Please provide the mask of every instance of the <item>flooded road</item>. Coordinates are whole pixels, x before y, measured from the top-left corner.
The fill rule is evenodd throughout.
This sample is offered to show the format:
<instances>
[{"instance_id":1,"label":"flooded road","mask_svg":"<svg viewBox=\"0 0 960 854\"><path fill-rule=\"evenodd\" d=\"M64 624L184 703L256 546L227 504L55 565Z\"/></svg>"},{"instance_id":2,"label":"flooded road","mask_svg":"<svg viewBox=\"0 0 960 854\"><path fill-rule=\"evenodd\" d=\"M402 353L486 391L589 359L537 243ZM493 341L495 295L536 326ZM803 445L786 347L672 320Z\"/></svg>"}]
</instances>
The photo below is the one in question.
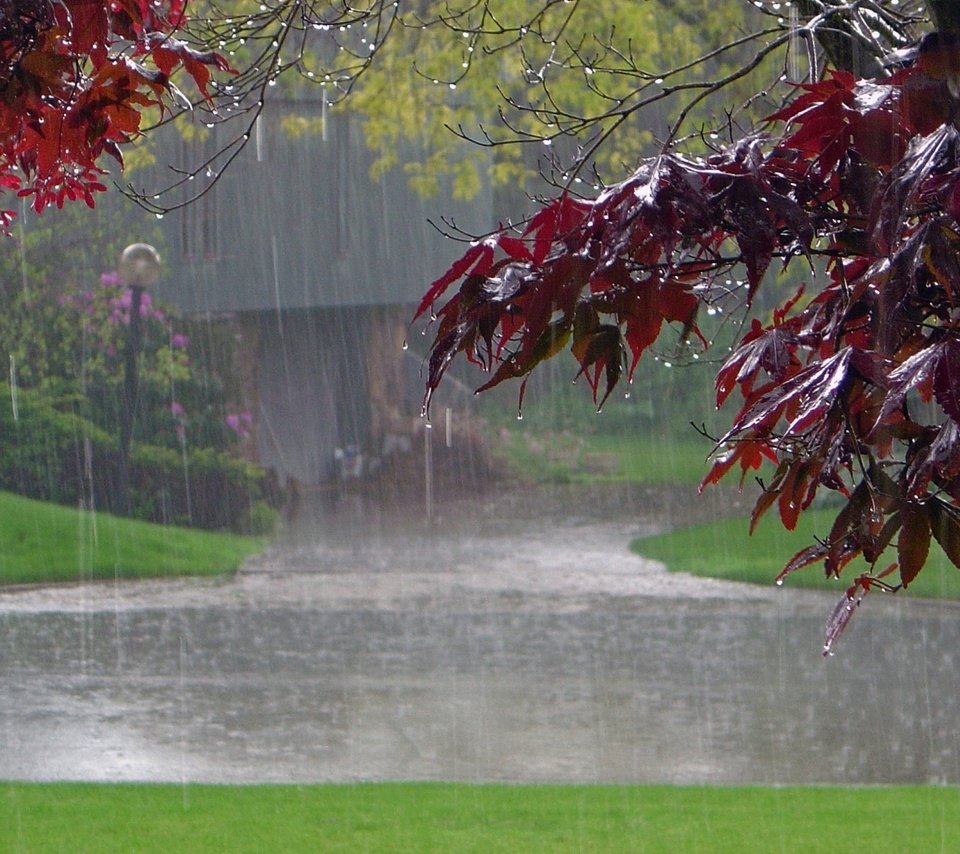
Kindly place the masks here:
<instances>
[{"instance_id":1,"label":"flooded road","mask_svg":"<svg viewBox=\"0 0 960 854\"><path fill-rule=\"evenodd\" d=\"M626 551L631 537L666 526L678 507L662 495L603 492L572 505L560 489L549 493L449 505L429 527L416 514L339 511L309 514L278 544L230 580L152 582L10 591L0 594L0 778L195 781L459 780L756 783L825 783L960 782L959 606L876 596L862 607L836 658L821 658L823 621L836 595L743 586L673 574ZM544 501L556 499L556 512L542 513Z\"/></svg>"}]
</instances>

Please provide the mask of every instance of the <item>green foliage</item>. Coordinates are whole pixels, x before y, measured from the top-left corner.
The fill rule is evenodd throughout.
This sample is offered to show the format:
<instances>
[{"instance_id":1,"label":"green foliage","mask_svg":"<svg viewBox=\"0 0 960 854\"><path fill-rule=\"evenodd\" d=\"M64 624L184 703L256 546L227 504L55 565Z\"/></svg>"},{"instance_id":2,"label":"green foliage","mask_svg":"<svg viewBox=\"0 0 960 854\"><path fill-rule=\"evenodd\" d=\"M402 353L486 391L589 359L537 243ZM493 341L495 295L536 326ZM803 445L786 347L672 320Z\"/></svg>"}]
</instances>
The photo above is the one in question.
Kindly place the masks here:
<instances>
[{"instance_id":1,"label":"green foliage","mask_svg":"<svg viewBox=\"0 0 960 854\"><path fill-rule=\"evenodd\" d=\"M279 528L281 521L279 512L264 501L257 501L249 506L243 527L246 532L255 536L272 534Z\"/></svg>"},{"instance_id":2,"label":"green foliage","mask_svg":"<svg viewBox=\"0 0 960 854\"><path fill-rule=\"evenodd\" d=\"M260 538L158 525L34 500L0 491L0 584L25 584L183 575L200 576L217 575L235 570L243 560L261 548L264 542Z\"/></svg>"},{"instance_id":3,"label":"green foliage","mask_svg":"<svg viewBox=\"0 0 960 854\"><path fill-rule=\"evenodd\" d=\"M501 0L493 4L477 4L451 18L448 3L431 2L403 27L394 27L375 61L356 82L344 108L362 115L365 140L378 154L374 172L402 165L415 189L432 194L448 181L456 198L471 198L483 185L522 187L537 174L537 160L552 150L539 142L563 129L577 133L579 121L568 117L598 117L618 103L625 104L661 91L656 70L684 66L743 28L756 11L748 4L717 4L699 0L679 6L658 0L582 0L577 4L546 4L535 37L520 30L534 11L526 0ZM656 104L618 127L616 136L606 142L595 165L602 179L618 178L663 137L672 118L671 108ZM778 72L771 63L762 63L755 73L727 87L724 106L737 106L771 82ZM535 146L503 146L491 157L488 149L467 144L450 130L483 140L485 130L506 138L500 119ZM705 79L752 55L752 47L721 60L714 60L690 70L683 79ZM684 131L694 132L717 121L718 104L704 104L692 112ZM589 129L592 134L613 128L615 116ZM447 25L417 26L417 20L429 21L443 14ZM420 155L409 158L411 145Z\"/></svg>"},{"instance_id":4,"label":"green foliage","mask_svg":"<svg viewBox=\"0 0 960 854\"><path fill-rule=\"evenodd\" d=\"M9 237L4 240L4 251L0 253L0 305L6 314L18 292L27 300L39 288L54 287L60 289L87 287L105 270L113 269L124 246L134 242L149 242L162 249L160 230L155 220L148 220L143 212L131 203L117 206L102 205L92 210L74 205L60 210L52 208L37 216L27 208L21 211Z\"/></svg>"},{"instance_id":5,"label":"green foliage","mask_svg":"<svg viewBox=\"0 0 960 854\"><path fill-rule=\"evenodd\" d=\"M252 508L261 502L267 491L267 479L259 467L212 448L197 448L181 451L138 443L133 449L130 472L131 489L137 509L136 517L153 521L218 530L223 529L253 533L266 533L272 530L261 510L254 517ZM115 459L109 455L99 466L98 479L105 491L114 480L106 478L115 466ZM248 527L255 521L260 527L257 531Z\"/></svg>"},{"instance_id":6,"label":"green foliage","mask_svg":"<svg viewBox=\"0 0 960 854\"><path fill-rule=\"evenodd\" d=\"M613 436L628 435L637 431L670 434L693 432L688 426L693 422L713 433L722 430L725 419L702 404L715 396L713 384L716 365L707 360L693 359L675 344L676 328L670 326L660 338L656 357L640 365L632 381L622 394L610 398L598 415L596 404L581 386L586 384L582 377L573 382L579 367L574 359L559 359L543 365L540 374L531 375L524 397L522 409L524 429L566 431ZM477 405L481 413L498 426L515 427L517 394L516 388L495 388L477 398ZM476 385L478 375L462 369L458 375L464 383ZM726 330L708 327L708 334L721 341Z\"/></svg>"},{"instance_id":7,"label":"green foliage","mask_svg":"<svg viewBox=\"0 0 960 854\"><path fill-rule=\"evenodd\" d=\"M97 287L57 286L42 280L31 289L14 292L0 318L0 353L6 353L12 378L19 387L42 390L54 397L71 396L71 405L99 427L112 433L119 430L124 384L125 354L129 332L130 293L114 275L104 275ZM174 328L170 309L155 302L149 293L143 293L141 308L143 344L139 360L139 400L134 439L177 449L189 438L191 445L226 449L238 436L224 424L225 409L218 380L192 364L187 352L188 338Z\"/></svg>"},{"instance_id":8,"label":"green foliage","mask_svg":"<svg viewBox=\"0 0 960 854\"><path fill-rule=\"evenodd\" d=\"M743 852L746 839L751 852L834 852L839 846L846 852L950 851L960 846L960 833L953 818L958 794L956 787L902 786L885 788L590 785L479 785L432 783L402 783L290 786L133 785L8 783L0 787L0 847L8 851L139 852L260 852L264 851L385 852L511 852L526 851L669 852L684 851Z\"/></svg>"},{"instance_id":9,"label":"green foliage","mask_svg":"<svg viewBox=\"0 0 960 854\"><path fill-rule=\"evenodd\" d=\"M703 401L713 397L711 366L697 363L673 365L665 349L662 356L639 371L627 394L608 401L599 414L591 398L570 381L577 365L550 364L542 377L533 377L523 403L523 420L516 419L516 390L508 389L479 397L476 405L488 427L494 448L525 478L538 482L563 482L699 483L708 470L706 459L712 447L710 440L699 434L693 425L716 433L723 423L719 414L708 411L704 420Z\"/></svg>"},{"instance_id":10,"label":"green foliage","mask_svg":"<svg viewBox=\"0 0 960 854\"><path fill-rule=\"evenodd\" d=\"M8 370L19 387L43 390L51 398L71 396L70 406L110 433L118 432L124 372L124 354L129 328L129 294L113 274L102 272L113 268L124 244L151 239L163 248L155 225L149 225L137 208L119 206L80 211L76 206L48 212L30 221L29 228L17 228L6 253L0 253L0 358L5 376ZM139 362L140 400L133 439L179 449L185 438L189 446L227 449L236 444L238 431L227 426L223 391L218 380L192 358L184 324L172 309L145 292L141 308L143 347Z\"/></svg>"},{"instance_id":11,"label":"green foliage","mask_svg":"<svg viewBox=\"0 0 960 854\"><path fill-rule=\"evenodd\" d=\"M0 406L0 487L23 495L73 506L110 509L119 468L118 439L80 414L84 402L75 397L49 398L41 392L0 384L0 399L10 402ZM251 511L267 492L266 477L260 468L213 448L170 448L140 443L134 444L130 462L130 490L134 517L155 522L244 531L256 521L258 533L263 533L267 521L262 511Z\"/></svg>"}]
</instances>

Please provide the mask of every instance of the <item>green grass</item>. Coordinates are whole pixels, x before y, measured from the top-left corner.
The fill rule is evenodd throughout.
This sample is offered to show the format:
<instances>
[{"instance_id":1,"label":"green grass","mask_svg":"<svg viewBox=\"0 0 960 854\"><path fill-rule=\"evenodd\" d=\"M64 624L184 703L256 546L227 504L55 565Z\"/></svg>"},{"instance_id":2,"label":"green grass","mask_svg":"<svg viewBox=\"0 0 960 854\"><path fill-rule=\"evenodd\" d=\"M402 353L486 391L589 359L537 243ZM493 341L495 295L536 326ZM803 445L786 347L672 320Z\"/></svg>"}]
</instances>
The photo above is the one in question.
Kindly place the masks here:
<instances>
[{"instance_id":1,"label":"green grass","mask_svg":"<svg viewBox=\"0 0 960 854\"><path fill-rule=\"evenodd\" d=\"M787 532L780 525L773 509L760 523L752 536L748 536L749 521L740 516L633 541L630 548L640 555L662 561L670 570L687 572L700 576L769 585L790 558L801 549L814 542L814 536L826 537L836 515L836 510L818 509L803 514L795 531ZM903 595L931 598L960 599L960 573L933 542L927 565ZM855 575L868 569L866 562L854 561L843 571L842 582L824 577L821 563L794 572L785 579L785 586L839 590L844 589ZM895 552L891 550L889 560L880 564L884 567L895 560Z\"/></svg>"},{"instance_id":2,"label":"green grass","mask_svg":"<svg viewBox=\"0 0 960 854\"><path fill-rule=\"evenodd\" d=\"M712 447L711 443L694 435L680 437L661 433L590 434L567 431L541 431L513 428L501 432L497 449L523 478L539 483L626 483L649 484L697 484L709 470L706 458Z\"/></svg>"},{"instance_id":3,"label":"green grass","mask_svg":"<svg viewBox=\"0 0 960 854\"><path fill-rule=\"evenodd\" d=\"M844 788L813 787L530 786L386 783L306 786L109 785L97 784L0 784L0 850L14 854L39 852L163 852L450 852L758 852L884 852L960 850L960 790L953 787Z\"/></svg>"},{"instance_id":4,"label":"green grass","mask_svg":"<svg viewBox=\"0 0 960 854\"><path fill-rule=\"evenodd\" d=\"M0 491L0 584L7 584L181 575L213 575L235 570L246 557L263 548L264 539L157 525L40 502Z\"/></svg>"}]
</instances>

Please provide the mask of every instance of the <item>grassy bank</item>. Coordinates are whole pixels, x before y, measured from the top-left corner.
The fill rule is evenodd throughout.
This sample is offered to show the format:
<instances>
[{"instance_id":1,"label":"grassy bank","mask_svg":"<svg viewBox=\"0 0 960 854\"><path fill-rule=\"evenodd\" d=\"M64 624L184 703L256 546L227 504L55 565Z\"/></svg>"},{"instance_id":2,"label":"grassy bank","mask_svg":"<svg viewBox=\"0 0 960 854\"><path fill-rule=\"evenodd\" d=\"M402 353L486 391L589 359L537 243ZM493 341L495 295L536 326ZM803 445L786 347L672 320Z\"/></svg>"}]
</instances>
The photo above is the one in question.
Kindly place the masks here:
<instances>
[{"instance_id":1,"label":"grassy bank","mask_svg":"<svg viewBox=\"0 0 960 854\"><path fill-rule=\"evenodd\" d=\"M682 437L664 434L594 434L569 431L530 431L515 428L501 431L493 447L524 479L537 483L626 483L649 484L698 484L710 467L705 461L712 444L690 432Z\"/></svg>"},{"instance_id":2,"label":"grassy bank","mask_svg":"<svg viewBox=\"0 0 960 854\"><path fill-rule=\"evenodd\" d=\"M802 515L796 530L790 533L781 528L773 510L763 519L752 536L748 536L749 519L731 518L699 526L681 529L663 535L635 540L630 548L640 555L662 561L670 570L687 572L700 576L769 585L790 558L802 548L814 542L814 536L826 537L836 516L836 510L815 510ZM926 567L910 586L909 595L931 598L960 599L960 574L934 542ZM785 581L786 586L825 589L841 591L845 583L823 577L822 565L813 565L791 574ZM842 579L850 579L868 568L863 561L854 561L843 573ZM895 551L891 551L884 567L895 560Z\"/></svg>"},{"instance_id":3,"label":"grassy bank","mask_svg":"<svg viewBox=\"0 0 960 854\"><path fill-rule=\"evenodd\" d=\"M182 852L496 852L569 851L852 852L951 851L960 847L960 790L950 787L837 788L817 787L525 786L391 783L383 784L248 787L69 784L0 784L0 850L11 852Z\"/></svg>"},{"instance_id":4,"label":"grassy bank","mask_svg":"<svg viewBox=\"0 0 960 854\"><path fill-rule=\"evenodd\" d=\"M0 584L7 584L181 575L211 575L235 570L246 557L263 547L263 539L157 525L40 502L0 492Z\"/></svg>"}]
</instances>

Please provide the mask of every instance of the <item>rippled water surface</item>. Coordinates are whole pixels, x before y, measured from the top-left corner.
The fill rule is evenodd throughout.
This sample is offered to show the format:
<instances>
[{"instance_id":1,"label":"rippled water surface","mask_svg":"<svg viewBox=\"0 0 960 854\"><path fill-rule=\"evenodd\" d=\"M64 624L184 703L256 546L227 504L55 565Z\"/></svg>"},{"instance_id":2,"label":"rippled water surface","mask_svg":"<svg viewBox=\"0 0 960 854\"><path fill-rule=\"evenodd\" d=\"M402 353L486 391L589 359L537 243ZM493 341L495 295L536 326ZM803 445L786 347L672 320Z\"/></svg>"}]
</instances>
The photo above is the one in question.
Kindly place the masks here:
<instances>
[{"instance_id":1,"label":"rippled water surface","mask_svg":"<svg viewBox=\"0 0 960 854\"><path fill-rule=\"evenodd\" d=\"M709 583L671 574L626 552L629 537L667 524L673 505L662 496L607 493L571 509L555 490L556 511L529 519L532 496L494 504L472 503L464 515L425 529L416 517L322 512L302 518L288 538L230 581L104 585L10 592L0 595L0 778L120 780L284 781L379 779L767 783L960 781L956 650L960 648L960 607L880 598L863 606L837 657L821 658L823 621L834 597L788 590Z\"/></svg>"}]
</instances>

